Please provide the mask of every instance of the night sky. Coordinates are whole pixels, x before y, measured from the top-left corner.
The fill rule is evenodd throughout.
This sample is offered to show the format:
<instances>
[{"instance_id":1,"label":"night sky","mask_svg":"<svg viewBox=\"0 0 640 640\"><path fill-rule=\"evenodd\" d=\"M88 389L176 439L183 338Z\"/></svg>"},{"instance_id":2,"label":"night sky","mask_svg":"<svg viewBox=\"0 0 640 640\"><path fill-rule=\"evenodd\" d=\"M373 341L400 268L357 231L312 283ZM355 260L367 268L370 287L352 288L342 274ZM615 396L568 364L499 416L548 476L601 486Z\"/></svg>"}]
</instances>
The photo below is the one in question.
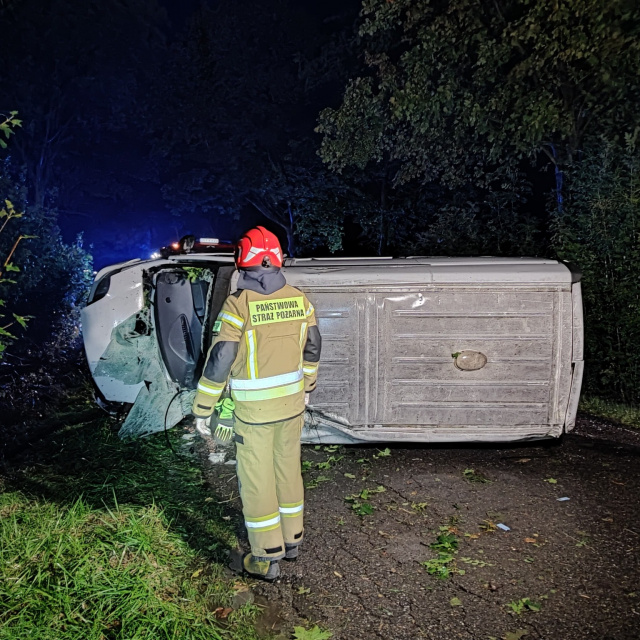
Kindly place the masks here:
<instances>
[{"instance_id":1,"label":"night sky","mask_svg":"<svg viewBox=\"0 0 640 640\"><path fill-rule=\"evenodd\" d=\"M25 124L10 155L15 168L38 163L44 138L52 137L40 194L29 182L29 204L39 201L58 210L61 229L68 242L83 232L86 247L91 244L95 267L133 258L146 258L159 247L187 233L235 240L241 232L257 222L273 227L238 195L242 181L253 177L264 161L287 153L291 140L313 141L316 118L321 108L339 104L345 77L336 75L310 93L299 92L295 84L297 47L310 60L340 29L352 32L360 3L355 1L257 2L203 2L199 0L57 0L15 0L0 16L2 111L17 109ZM224 87L211 95L211 116L207 116L207 93L215 83L216 75L176 74L176 67L193 70L198 63L185 62L185 48L194 43L199 21L193 17L208 11L214 25L223 12L224 46L204 54L205 45L196 42L197 60L208 54L220 66ZM208 153L191 154L199 118L209 119L202 129L228 119L228 132L217 132ZM205 170L216 179L201 184L194 200L204 197L215 200L215 206L191 204L189 188L175 177ZM271 12L274 24L283 26L283 33L261 27L257 5ZM229 96L232 120L216 107ZM226 193L237 202L226 210ZM52 131L45 131L42 122L54 121ZM174 88L188 75L190 85ZM242 156L246 125L247 157ZM174 133L169 144L164 138L168 129ZM220 32L211 41L220 42ZM237 68L237 85L232 81Z\"/></svg>"}]
</instances>

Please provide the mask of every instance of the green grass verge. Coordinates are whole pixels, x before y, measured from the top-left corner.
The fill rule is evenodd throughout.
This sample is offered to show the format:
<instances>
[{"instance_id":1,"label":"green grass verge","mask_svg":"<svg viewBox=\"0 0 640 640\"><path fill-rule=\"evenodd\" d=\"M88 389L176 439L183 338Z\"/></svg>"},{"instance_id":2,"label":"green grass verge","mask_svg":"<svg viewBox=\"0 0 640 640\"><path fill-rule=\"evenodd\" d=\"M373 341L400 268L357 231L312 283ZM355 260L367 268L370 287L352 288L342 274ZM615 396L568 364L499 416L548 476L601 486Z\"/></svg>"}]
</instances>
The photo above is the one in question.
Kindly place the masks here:
<instances>
[{"instance_id":1,"label":"green grass verge","mask_svg":"<svg viewBox=\"0 0 640 640\"><path fill-rule=\"evenodd\" d=\"M251 640L257 637L253 624L259 608L250 604L231 612L225 621L215 619L217 607L231 607L237 581L224 576L225 551L238 542L215 497L206 490L201 472L190 457L173 455L161 435L142 441L122 443L115 434L117 427L108 418L69 427L40 443L28 459L6 470L0 485L0 640L137 640L141 639L214 640L225 638ZM171 436L177 450L178 436Z\"/></svg>"},{"instance_id":2,"label":"green grass verge","mask_svg":"<svg viewBox=\"0 0 640 640\"><path fill-rule=\"evenodd\" d=\"M579 407L581 411L589 414L631 427L640 428L640 408L595 397L583 397L580 401Z\"/></svg>"}]
</instances>

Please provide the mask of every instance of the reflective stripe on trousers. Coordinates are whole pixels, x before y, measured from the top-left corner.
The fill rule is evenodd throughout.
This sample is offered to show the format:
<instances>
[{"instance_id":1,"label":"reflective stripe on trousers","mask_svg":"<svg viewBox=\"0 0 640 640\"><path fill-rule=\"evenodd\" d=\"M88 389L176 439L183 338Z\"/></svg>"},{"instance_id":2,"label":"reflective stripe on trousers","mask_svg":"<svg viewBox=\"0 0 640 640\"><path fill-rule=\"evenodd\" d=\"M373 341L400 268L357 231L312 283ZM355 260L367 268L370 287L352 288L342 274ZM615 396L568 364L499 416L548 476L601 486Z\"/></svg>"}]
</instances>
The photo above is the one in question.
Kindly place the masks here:
<instances>
[{"instance_id":1,"label":"reflective stripe on trousers","mask_svg":"<svg viewBox=\"0 0 640 640\"><path fill-rule=\"evenodd\" d=\"M245 517L245 525L247 529L251 529L254 531L269 531L280 527L280 517L279 513L269 514L269 515L257 518L251 518Z\"/></svg>"},{"instance_id":2,"label":"reflective stripe on trousers","mask_svg":"<svg viewBox=\"0 0 640 640\"><path fill-rule=\"evenodd\" d=\"M296 503L292 503L284 504L279 505L279 511L282 517L297 517L302 515L304 507L304 502L303 500Z\"/></svg>"}]
</instances>

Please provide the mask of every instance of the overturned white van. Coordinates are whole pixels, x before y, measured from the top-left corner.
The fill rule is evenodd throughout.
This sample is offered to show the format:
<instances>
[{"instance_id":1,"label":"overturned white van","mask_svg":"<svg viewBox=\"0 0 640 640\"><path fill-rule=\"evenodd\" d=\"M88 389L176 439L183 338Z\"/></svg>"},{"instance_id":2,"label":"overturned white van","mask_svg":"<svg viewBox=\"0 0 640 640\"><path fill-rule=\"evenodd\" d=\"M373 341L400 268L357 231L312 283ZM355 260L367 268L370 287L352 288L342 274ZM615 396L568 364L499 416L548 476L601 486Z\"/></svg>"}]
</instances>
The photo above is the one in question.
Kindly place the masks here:
<instances>
[{"instance_id":1,"label":"overturned white van","mask_svg":"<svg viewBox=\"0 0 640 640\"><path fill-rule=\"evenodd\" d=\"M559 261L527 258L418 258L287 259L283 271L289 283L303 290L314 304L323 341L318 387L311 397L304 436L306 441L331 443L410 441L416 442L512 441L556 437L574 427L583 370L582 303L579 276ZM177 255L164 259L132 262L108 267L97 274L82 320L87 359L102 403L119 403L130 410L121 432L124 436L141 435L173 426L187 415L211 335L211 326L227 294L235 289L236 275L230 255Z\"/></svg>"}]
</instances>

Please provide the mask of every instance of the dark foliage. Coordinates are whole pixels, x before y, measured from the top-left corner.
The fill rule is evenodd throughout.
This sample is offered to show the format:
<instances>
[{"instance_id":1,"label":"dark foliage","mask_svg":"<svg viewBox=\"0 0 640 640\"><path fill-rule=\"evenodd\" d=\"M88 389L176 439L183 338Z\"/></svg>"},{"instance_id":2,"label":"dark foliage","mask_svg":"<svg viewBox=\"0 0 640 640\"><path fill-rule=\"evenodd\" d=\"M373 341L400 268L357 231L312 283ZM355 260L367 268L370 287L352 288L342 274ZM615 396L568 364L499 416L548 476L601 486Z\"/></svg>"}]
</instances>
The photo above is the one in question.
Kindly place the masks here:
<instances>
[{"instance_id":1,"label":"dark foliage","mask_svg":"<svg viewBox=\"0 0 640 640\"><path fill-rule=\"evenodd\" d=\"M18 339L9 345L0 364L0 409L8 420L7 411L18 413L34 409L41 412L62 393L69 376L77 379L78 364L81 353L79 317L93 274L90 254L83 249L81 237L72 244L64 243L57 222L56 210L33 206L25 206L26 187L23 180L14 180L8 159L0 167L0 193L11 199L17 210L24 211L23 217L10 221L0 239L0 255L5 256L19 235L30 236L21 242L12 259L19 271L11 274L13 281L0 285L0 296L10 311L28 319L25 330L13 330Z\"/></svg>"},{"instance_id":2,"label":"dark foliage","mask_svg":"<svg viewBox=\"0 0 640 640\"><path fill-rule=\"evenodd\" d=\"M636 353L640 343L640 153L636 147L637 130L633 137L627 137L626 148L604 141L589 148L581 161L574 164L567 170L567 184L563 211L554 216L554 246L560 258L572 262L582 270L585 314L586 361L585 374L585 392L592 395L636 405L640 404L640 365Z\"/></svg>"}]
</instances>

